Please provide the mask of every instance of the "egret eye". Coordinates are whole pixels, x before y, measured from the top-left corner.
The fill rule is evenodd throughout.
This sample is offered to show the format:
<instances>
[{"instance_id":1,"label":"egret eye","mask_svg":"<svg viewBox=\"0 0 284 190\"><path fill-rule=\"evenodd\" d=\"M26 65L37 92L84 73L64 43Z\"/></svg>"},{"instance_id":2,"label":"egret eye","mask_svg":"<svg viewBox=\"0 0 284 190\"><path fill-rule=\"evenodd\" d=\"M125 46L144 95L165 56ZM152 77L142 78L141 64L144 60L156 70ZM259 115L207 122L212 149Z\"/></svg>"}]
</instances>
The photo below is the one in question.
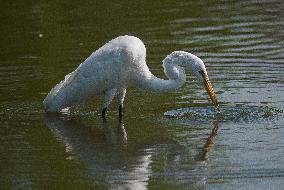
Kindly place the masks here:
<instances>
[{"instance_id":1,"label":"egret eye","mask_svg":"<svg viewBox=\"0 0 284 190\"><path fill-rule=\"evenodd\" d=\"M203 80L207 79L206 78L206 75L204 71L205 70L202 70L198 71L201 76L202 76Z\"/></svg>"},{"instance_id":2,"label":"egret eye","mask_svg":"<svg viewBox=\"0 0 284 190\"><path fill-rule=\"evenodd\" d=\"M203 70L200 70L199 73L203 76L205 73Z\"/></svg>"}]
</instances>

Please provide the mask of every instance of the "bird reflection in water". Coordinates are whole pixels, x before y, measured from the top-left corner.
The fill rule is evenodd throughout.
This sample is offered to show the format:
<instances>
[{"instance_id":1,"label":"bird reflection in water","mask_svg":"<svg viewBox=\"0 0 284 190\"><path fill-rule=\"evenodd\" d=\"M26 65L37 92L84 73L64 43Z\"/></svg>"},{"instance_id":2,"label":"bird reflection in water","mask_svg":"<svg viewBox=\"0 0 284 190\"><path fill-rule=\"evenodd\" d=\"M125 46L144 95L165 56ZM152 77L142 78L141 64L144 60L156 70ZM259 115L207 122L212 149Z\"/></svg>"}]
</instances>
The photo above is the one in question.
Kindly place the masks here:
<instances>
[{"instance_id":1,"label":"bird reflection in water","mask_svg":"<svg viewBox=\"0 0 284 190\"><path fill-rule=\"evenodd\" d=\"M201 161L206 161L208 160L210 151L212 150L216 141L217 132L219 127L219 119L217 116L213 121L213 127L209 136L207 139L207 140L203 147L201 152L196 156L196 160Z\"/></svg>"},{"instance_id":2,"label":"bird reflection in water","mask_svg":"<svg viewBox=\"0 0 284 190\"><path fill-rule=\"evenodd\" d=\"M127 133L125 129L123 120L119 119L114 125L117 125L117 130L114 129L113 123L105 120L97 126L91 126L81 123L79 119L67 115L47 114L46 117L46 123L48 127L57 139L64 144L67 154L72 155L71 159L78 159L91 173L95 181L99 179L98 183L102 183L110 189L147 189L148 181L151 174L150 163L151 163L152 153L148 151L129 151L127 141Z\"/></svg>"},{"instance_id":3,"label":"bird reflection in water","mask_svg":"<svg viewBox=\"0 0 284 190\"><path fill-rule=\"evenodd\" d=\"M128 135L123 120L119 120L115 122L110 120L97 123L97 126L91 125L86 125L80 122L80 120L73 117L52 115L47 114L46 123L49 128L57 139L64 144L67 153L74 159L78 159L89 171L94 181L100 184L103 183L110 189L147 189L148 184L150 179L159 176L163 178L163 173L152 168L152 164L159 164L164 172L175 174L182 170L184 171L185 167L198 167L200 161L207 161L216 141L216 138L219 122L218 118L214 118L212 130L205 144L200 152L197 156L188 156L188 149L173 139L163 140L165 137L162 138L156 137L154 141L135 143L135 141L128 142ZM172 175L170 182L174 184L179 181L179 176ZM190 169L191 177L198 181L203 180L199 179L199 175L195 178ZM166 158L162 164L157 158Z\"/></svg>"}]
</instances>

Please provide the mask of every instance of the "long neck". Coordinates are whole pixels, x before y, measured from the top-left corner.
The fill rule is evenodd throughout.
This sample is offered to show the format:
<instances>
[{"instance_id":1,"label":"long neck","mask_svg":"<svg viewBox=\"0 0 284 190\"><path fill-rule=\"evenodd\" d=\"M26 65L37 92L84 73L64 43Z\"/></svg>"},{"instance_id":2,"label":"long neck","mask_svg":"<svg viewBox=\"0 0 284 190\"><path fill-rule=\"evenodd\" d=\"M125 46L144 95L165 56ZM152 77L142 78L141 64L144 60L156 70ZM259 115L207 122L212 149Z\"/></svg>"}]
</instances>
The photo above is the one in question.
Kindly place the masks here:
<instances>
[{"instance_id":1,"label":"long neck","mask_svg":"<svg viewBox=\"0 0 284 190\"><path fill-rule=\"evenodd\" d=\"M185 80L173 79L172 79L167 80L161 79L153 75L151 75L151 77L146 79L140 82L144 83L141 85L139 85L139 87L146 91L155 92L162 92L173 91L181 87L185 82Z\"/></svg>"},{"instance_id":2,"label":"long neck","mask_svg":"<svg viewBox=\"0 0 284 190\"><path fill-rule=\"evenodd\" d=\"M153 92L162 92L173 91L179 88L185 84L186 78L183 68L182 68L178 66L165 66L165 63L164 66L166 76L170 79L167 80L159 78L155 76L149 71L140 75L136 76L136 82L135 82L138 87L146 91Z\"/></svg>"}]
</instances>

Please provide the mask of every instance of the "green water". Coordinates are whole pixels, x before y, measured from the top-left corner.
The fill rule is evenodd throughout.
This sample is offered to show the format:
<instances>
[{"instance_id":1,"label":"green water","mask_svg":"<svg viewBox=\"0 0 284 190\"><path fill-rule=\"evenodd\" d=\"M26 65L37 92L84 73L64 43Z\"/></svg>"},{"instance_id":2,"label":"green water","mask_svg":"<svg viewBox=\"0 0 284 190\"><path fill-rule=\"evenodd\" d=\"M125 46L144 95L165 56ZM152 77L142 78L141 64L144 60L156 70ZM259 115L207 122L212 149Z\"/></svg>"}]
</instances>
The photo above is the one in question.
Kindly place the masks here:
<instances>
[{"instance_id":1,"label":"green water","mask_svg":"<svg viewBox=\"0 0 284 190\"><path fill-rule=\"evenodd\" d=\"M284 24L283 14L284 4L281 0L271 1L154 1L84 1L76 2L65 0L59 2L39 1L17 1L1 1L0 6L0 181L0 189L154 189L281 189L284 185L284 52ZM175 92L160 94L143 93L138 88L129 88L126 97L124 119L119 122L117 102L112 103L105 123L100 116L101 108L101 98L97 98L84 105L73 108L70 112L57 115L48 115L43 112L42 101L51 88L61 80L95 50L113 38L125 34L138 36L145 44L147 49L147 63L152 73L164 79L162 59L173 50L184 50L195 54L203 59L221 106L222 114L216 113L205 90L188 73L188 81L185 86Z\"/></svg>"}]
</instances>

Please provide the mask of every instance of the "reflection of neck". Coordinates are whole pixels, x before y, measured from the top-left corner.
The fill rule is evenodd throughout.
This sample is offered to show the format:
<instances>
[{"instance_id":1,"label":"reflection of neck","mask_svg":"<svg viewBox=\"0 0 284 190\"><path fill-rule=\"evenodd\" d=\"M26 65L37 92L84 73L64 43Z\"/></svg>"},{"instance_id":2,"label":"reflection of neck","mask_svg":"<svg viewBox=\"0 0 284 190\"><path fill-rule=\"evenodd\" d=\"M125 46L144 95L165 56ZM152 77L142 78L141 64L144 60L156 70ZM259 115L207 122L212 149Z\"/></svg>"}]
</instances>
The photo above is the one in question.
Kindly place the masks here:
<instances>
[{"instance_id":1,"label":"reflection of neck","mask_svg":"<svg viewBox=\"0 0 284 190\"><path fill-rule=\"evenodd\" d=\"M148 185L148 182L151 176L152 171L151 169L152 155L149 153L144 155L138 156L136 159L136 163L133 164L135 165L132 165L130 170L122 174L121 171L117 170L113 171L107 178L109 183L111 187L110 189L120 189L141 190L146 190ZM117 176L123 176L118 178L121 180L117 180ZM123 183L120 182L122 181Z\"/></svg>"}]
</instances>

